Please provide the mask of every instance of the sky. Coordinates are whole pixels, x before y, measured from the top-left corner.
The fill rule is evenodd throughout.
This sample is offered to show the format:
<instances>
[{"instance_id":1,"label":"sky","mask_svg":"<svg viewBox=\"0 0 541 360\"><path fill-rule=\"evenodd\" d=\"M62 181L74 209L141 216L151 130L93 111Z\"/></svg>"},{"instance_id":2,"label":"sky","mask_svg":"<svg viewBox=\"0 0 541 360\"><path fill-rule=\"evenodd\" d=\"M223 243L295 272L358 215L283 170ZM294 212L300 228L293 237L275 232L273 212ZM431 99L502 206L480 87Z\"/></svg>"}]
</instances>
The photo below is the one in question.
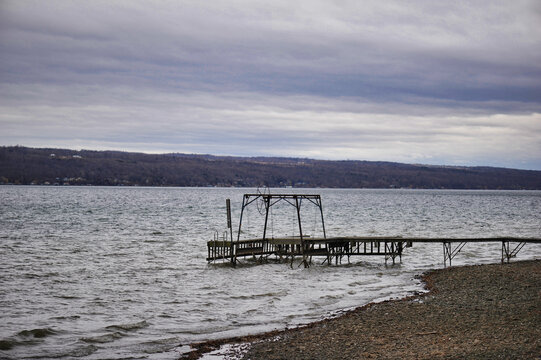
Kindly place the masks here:
<instances>
[{"instance_id":1,"label":"sky","mask_svg":"<svg viewBox=\"0 0 541 360\"><path fill-rule=\"evenodd\" d=\"M317 1L256 1L139 1L0 0L0 145L167 153L172 152L243 156L278 156L338 160L363 160L463 166L492 166L541 170L541 0L414 1Z\"/></svg>"}]
</instances>

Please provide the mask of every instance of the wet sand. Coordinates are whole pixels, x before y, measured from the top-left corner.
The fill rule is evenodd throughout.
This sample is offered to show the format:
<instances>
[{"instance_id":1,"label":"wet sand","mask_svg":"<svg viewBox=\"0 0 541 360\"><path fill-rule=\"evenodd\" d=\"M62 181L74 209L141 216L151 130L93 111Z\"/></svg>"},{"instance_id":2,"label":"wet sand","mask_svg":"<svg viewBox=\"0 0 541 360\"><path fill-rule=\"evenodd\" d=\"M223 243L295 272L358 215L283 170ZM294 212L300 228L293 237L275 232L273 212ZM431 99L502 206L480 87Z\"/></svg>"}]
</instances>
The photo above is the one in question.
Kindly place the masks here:
<instances>
[{"instance_id":1,"label":"wet sand","mask_svg":"<svg viewBox=\"0 0 541 360\"><path fill-rule=\"evenodd\" d=\"M348 312L337 318L320 321L302 327L257 335L193 344L194 351L183 358L197 359L204 353L218 348L222 344L248 343L224 352L224 358L263 359L458 359L541 359L541 260L518 262L502 265L498 264L455 267L432 271L422 276L429 292L402 299L369 304Z\"/></svg>"}]
</instances>

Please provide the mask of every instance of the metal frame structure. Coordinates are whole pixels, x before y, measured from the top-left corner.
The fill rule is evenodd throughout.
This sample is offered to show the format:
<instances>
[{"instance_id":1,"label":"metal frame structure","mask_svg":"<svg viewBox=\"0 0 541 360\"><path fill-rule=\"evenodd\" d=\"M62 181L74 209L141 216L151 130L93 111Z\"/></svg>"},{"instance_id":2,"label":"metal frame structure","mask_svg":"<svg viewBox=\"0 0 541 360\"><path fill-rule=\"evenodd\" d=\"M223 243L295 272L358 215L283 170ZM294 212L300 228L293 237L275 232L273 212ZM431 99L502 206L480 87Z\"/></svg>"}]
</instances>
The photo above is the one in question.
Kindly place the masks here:
<instances>
[{"instance_id":1,"label":"metal frame structure","mask_svg":"<svg viewBox=\"0 0 541 360\"><path fill-rule=\"evenodd\" d=\"M301 215L301 209L303 200L307 200L313 204L319 209L320 213L323 233L323 236L326 240L326 236L321 196L314 194L281 194L259 193L254 193L250 194L244 194L237 235L237 247L240 243L240 238L244 212L247 207L257 201L262 201L264 205L264 213L265 217L263 231L261 239L263 248L260 257L266 254L275 252L270 250L268 244L267 230L268 226L269 215L271 207L283 201L295 207L296 211L300 243L300 248L303 259L304 266L308 267L309 263L307 256L307 250L305 242L305 236L303 233ZM231 260L234 265L237 261L237 253L235 253Z\"/></svg>"}]
</instances>

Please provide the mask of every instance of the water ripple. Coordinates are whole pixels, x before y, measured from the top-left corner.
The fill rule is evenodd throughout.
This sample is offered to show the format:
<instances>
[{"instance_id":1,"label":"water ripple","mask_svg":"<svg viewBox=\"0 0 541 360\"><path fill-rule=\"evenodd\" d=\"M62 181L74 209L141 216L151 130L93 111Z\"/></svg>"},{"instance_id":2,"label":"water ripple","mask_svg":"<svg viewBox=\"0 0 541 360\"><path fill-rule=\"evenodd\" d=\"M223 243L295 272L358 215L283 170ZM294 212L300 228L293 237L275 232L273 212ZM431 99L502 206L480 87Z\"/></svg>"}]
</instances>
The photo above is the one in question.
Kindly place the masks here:
<instances>
[{"instance_id":1,"label":"water ripple","mask_svg":"<svg viewBox=\"0 0 541 360\"><path fill-rule=\"evenodd\" d=\"M419 245L406 249L401 264L386 267L381 257L351 258L351 264L328 266L315 259L316 265L310 268L271 261L262 265L250 260L234 269L227 264L208 265L206 244L215 230L225 231L225 198L231 198L233 218L239 219L242 194L253 189L129 188L85 187L43 187L1 186L0 191L0 273L2 320L0 331L0 358L55 357L93 359L146 358L153 354L162 358L177 359L176 347L193 341L264 331L313 321L371 301L409 294L423 289L415 275L442 265L442 245ZM541 233L541 192L503 191L450 191L294 189L298 192L321 193L323 202L327 235L390 236L510 236L539 237ZM501 245L468 244L454 260L454 264L497 262L501 255ZM274 211L270 232L275 235L295 233L297 224L289 206ZM245 234L259 233L263 221L256 208L245 213ZM303 205L306 232L319 237L317 213ZM527 245L519 255L520 259L541 257L539 246Z\"/></svg>"}]
</instances>

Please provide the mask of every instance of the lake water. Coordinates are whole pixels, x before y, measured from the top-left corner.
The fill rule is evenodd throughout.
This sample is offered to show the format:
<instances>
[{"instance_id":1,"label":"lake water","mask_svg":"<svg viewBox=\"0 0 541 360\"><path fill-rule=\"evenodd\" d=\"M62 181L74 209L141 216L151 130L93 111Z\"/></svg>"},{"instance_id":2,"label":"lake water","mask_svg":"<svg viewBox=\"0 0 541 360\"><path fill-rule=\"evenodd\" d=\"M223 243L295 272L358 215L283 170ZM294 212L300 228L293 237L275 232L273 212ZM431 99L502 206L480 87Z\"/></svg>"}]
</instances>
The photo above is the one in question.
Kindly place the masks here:
<instances>
[{"instance_id":1,"label":"lake water","mask_svg":"<svg viewBox=\"0 0 541 360\"><path fill-rule=\"evenodd\" d=\"M386 266L383 257L359 257L338 266L316 265L306 269L301 266L271 262L260 265L249 263L233 268L223 264L208 265L206 242L212 238L214 230L226 230L225 199L231 198L234 222L238 223L242 195L255 189L188 188L47 187L0 186L0 358L165 359L175 359L188 347L180 345L200 340L254 333L306 323L373 301L403 296L423 288L415 276L429 269L443 267L442 245L418 245L406 249L400 264ZM273 193L321 193L327 236L355 235L359 236L488 237L496 236L541 237L541 191L501 191L273 189ZM501 254L501 244L468 244L453 261L453 265L499 262ZM293 234L296 226L286 207L275 209L270 223L273 236ZM317 237L320 225L317 212L306 205L303 209L304 229ZM257 229L261 216L253 206L246 215L246 236ZM526 245L518 255L519 259L541 258L541 245Z\"/></svg>"}]
</instances>

